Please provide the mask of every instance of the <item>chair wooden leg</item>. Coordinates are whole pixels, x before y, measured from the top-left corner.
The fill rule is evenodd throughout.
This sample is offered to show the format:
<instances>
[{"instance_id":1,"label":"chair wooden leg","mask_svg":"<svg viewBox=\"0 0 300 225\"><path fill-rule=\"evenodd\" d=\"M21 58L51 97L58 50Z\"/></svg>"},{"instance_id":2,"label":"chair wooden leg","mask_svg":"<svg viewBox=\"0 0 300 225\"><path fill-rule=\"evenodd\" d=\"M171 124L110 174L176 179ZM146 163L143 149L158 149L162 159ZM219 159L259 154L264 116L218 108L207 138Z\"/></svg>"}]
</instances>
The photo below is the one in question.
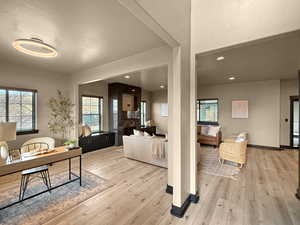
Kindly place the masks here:
<instances>
[{"instance_id":1,"label":"chair wooden leg","mask_svg":"<svg viewBox=\"0 0 300 225\"><path fill-rule=\"evenodd\" d=\"M222 166L224 163L224 159L220 158L219 157L219 161Z\"/></svg>"},{"instance_id":2,"label":"chair wooden leg","mask_svg":"<svg viewBox=\"0 0 300 225\"><path fill-rule=\"evenodd\" d=\"M222 167L224 163L224 159L222 159L220 158L221 167Z\"/></svg>"}]
</instances>

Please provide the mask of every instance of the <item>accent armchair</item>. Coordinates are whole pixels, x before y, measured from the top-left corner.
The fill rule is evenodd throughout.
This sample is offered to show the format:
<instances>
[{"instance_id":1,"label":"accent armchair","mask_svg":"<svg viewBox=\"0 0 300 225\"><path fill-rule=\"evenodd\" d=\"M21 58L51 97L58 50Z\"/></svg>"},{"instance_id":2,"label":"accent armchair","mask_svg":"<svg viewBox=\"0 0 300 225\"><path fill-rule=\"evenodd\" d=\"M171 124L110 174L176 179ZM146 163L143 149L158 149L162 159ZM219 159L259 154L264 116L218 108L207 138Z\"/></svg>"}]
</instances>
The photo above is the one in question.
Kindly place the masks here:
<instances>
[{"instance_id":1,"label":"accent armchair","mask_svg":"<svg viewBox=\"0 0 300 225\"><path fill-rule=\"evenodd\" d=\"M197 128L197 142L201 144L205 144L212 145L216 147L219 147L220 144L222 139L222 133L219 126L200 125L198 125Z\"/></svg>"},{"instance_id":2,"label":"accent armchair","mask_svg":"<svg viewBox=\"0 0 300 225\"><path fill-rule=\"evenodd\" d=\"M240 164L240 168L242 168L246 162L246 153L248 141L247 138L247 134L243 133L236 138L225 139L223 143L221 143L219 150L220 161L223 165L225 159L226 160L231 161Z\"/></svg>"}]
</instances>

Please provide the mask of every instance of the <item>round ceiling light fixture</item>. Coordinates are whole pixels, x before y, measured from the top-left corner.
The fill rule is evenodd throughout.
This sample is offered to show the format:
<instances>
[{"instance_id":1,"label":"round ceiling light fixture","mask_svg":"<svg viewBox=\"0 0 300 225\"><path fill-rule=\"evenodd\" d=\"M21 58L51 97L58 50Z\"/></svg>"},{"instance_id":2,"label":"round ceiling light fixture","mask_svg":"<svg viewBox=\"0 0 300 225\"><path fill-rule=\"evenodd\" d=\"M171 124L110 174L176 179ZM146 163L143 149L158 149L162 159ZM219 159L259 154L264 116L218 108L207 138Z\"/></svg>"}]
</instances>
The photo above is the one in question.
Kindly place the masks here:
<instances>
[{"instance_id":1,"label":"round ceiling light fixture","mask_svg":"<svg viewBox=\"0 0 300 225\"><path fill-rule=\"evenodd\" d=\"M130 79L130 75L125 75L124 78L129 79Z\"/></svg>"},{"instance_id":2,"label":"round ceiling light fixture","mask_svg":"<svg viewBox=\"0 0 300 225\"><path fill-rule=\"evenodd\" d=\"M56 57L57 55L58 54L56 49L50 45L49 45L45 43L40 39L36 38L33 38L29 39L18 39L14 41L13 40L12 46L17 50L23 53L34 56L41 57Z\"/></svg>"},{"instance_id":3,"label":"round ceiling light fixture","mask_svg":"<svg viewBox=\"0 0 300 225\"><path fill-rule=\"evenodd\" d=\"M160 85L160 88L163 89L166 87L164 85Z\"/></svg>"},{"instance_id":4,"label":"round ceiling light fixture","mask_svg":"<svg viewBox=\"0 0 300 225\"><path fill-rule=\"evenodd\" d=\"M231 80L235 80L235 78L236 77L232 76L227 79Z\"/></svg>"}]
</instances>

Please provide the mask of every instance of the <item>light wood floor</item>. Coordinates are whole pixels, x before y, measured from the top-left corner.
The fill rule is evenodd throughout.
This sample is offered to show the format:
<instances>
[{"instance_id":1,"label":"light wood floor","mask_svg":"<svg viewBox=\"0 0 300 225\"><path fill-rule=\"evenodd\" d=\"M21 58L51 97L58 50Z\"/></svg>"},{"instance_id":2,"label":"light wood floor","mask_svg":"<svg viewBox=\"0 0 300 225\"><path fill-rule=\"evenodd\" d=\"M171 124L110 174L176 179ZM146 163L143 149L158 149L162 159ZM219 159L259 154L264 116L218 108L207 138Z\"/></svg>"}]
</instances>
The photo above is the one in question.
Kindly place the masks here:
<instances>
[{"instance_id":1,"label":"light wood floor","mask_svg":"<svg viewBox=\"0 0 300 225\"><path fill-rule=\"evenodd\" d=\"M248 148L248 163L241 173L238 181L221 177L199 174L200 203L196 204L191 204L184 218L179 219L170 215L171 195L165 193L167 170L157 167L124 158L123 153L113 148L85 154L83 160L83 168L109 180L115 185L109 189L68 210L50 221L45 225L123 225L127 224L134 225L140 225L145 224L149 225L184 224L221 225L300 225L300 201L295 198L295 193L297 186L297 152L292 150L278 151L265 150L252 148ZM61 171L66 166L61 163L54 168ZM9 180L1 179L1 185L5 185Z\"/></svg>"}]
</instances>

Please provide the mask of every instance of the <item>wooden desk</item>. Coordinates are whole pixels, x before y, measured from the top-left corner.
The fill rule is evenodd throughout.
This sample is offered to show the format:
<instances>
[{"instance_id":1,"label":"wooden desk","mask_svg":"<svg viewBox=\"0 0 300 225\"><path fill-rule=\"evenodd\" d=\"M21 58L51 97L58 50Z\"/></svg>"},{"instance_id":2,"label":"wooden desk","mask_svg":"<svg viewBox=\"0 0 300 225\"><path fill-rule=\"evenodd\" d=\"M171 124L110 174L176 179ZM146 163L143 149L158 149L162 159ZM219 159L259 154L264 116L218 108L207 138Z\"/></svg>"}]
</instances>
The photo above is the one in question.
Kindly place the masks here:
<instances>
[{"instance_id":1,"label":"wooden desk","mask_svg":"<svg viewBox=\"0 0 300 225\"><path fill-rule=\"evenodd\" d=\"M73 150L66 150L65 147L57 147L51 152L44 154L37 155L33 156L25 157L22 156L20 160L16 160L9 162L0 162L0 177L8 175L15 173L21 172L21 171L37 167L51 164L66 160L69 160L69 180L62 184L55 186L51 187L50 190L60 187L74 181L79 180L80 187L82 183L81 178L82 170L81 161L82 149L80 148ZM79 175L73 173L71 169L71 159L77 157L79 158ZM31 196L27 197L22 200L17 201L5 206L0 208L0 210L16 204L36 196L44 193L49 190L47 190L40 192ZM75 178L71 179L71 175L75 176Z\"/></svg>"}]
</instances>

